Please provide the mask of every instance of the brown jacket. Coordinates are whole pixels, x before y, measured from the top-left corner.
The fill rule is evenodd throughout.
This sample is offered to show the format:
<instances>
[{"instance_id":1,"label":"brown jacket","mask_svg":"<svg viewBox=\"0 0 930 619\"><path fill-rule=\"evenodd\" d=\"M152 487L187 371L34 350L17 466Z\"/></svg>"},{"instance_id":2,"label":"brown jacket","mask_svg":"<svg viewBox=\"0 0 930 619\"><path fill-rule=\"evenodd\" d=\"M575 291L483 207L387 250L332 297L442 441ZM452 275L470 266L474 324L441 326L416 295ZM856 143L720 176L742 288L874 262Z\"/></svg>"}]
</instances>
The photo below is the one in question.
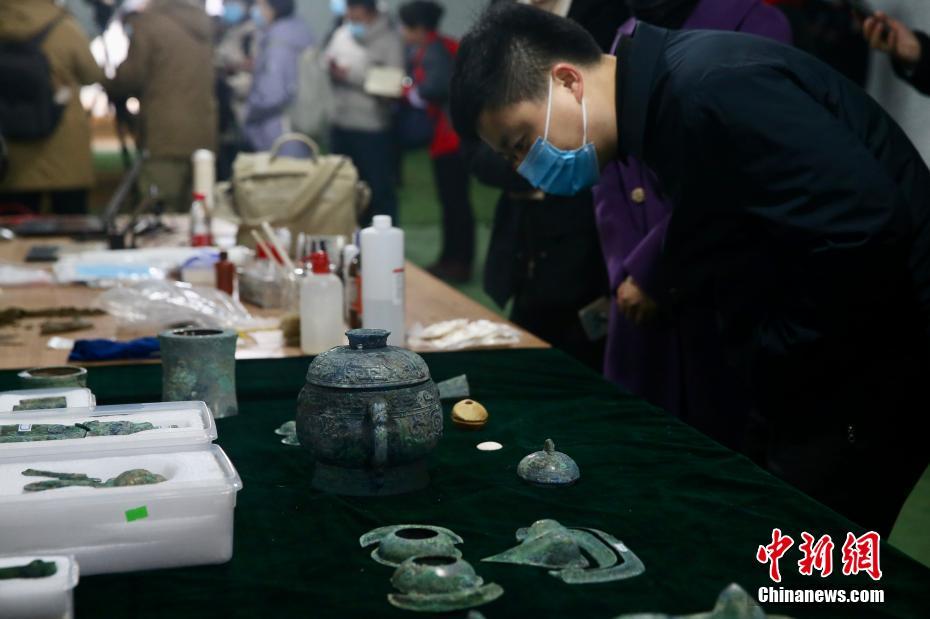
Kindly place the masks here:
<instances>
[{"instance_id":1,"label":"brown jacket","mask_svg":"<svg viewBox=\"0 0 930 619\"><path fill-rule=\"evenodd\" d=\"M106 87L114 96L136 96L140 99L142 119L141 128L143 145L153 157L176 157L188 159L194 151L201 148L216 150L217 116L215 96L211 23L206 13L193 0L152 0L144 11L131 19L132 35L127 58L119 67L116 76Z\"/></svg>"},{"instance_id":2,"label":"brown jacket","mask_svg":"<svg viewBox=\"0 0 930 619\"><path fill-rule=\"evenodd\" d=\"M104 81L104 76L90 52L88 39L76 20L69 15L62 19L48 34L42 48L49 62L54 86L70 88L70 99L53 134L43 140L9 143L10 172L0 185L0 191L29 191L89 188L93 183L93 170L91 150L91 136L88 116L80 104L79 93L81 86ZM0 40L24 40L33 36L63 12L51 0L0 0Z\"/></svg>"}]
</instances>

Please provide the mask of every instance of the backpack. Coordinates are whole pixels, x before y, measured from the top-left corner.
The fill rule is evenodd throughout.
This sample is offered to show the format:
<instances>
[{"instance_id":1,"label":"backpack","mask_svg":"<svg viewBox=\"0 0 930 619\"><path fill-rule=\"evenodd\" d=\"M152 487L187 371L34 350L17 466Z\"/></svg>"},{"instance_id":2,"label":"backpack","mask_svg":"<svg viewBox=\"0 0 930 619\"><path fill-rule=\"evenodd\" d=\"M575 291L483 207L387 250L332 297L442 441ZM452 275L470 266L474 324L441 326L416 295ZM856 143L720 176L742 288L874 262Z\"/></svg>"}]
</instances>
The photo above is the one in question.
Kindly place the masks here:
<instances>
[{"instance_id":1,"label":"backpack","mask_svg":"<svg viewBox=\"0 0 930 619\"><path fill-rule=\"evenodd\" d=\"M314 47L309 47L300 54L298 62L298 78L297 91L289 111L290 126L291 130L325 142L328 136L330 122L333 115L334 101L331 84L324 57L320 50Z\"/></svg>"},{"instance_id":2,"label":"backpack","mask_svg":"<svg viewBox=\"0 0 930 619\"><path fill-rule=\"evenodd\" d=\"M53 133L59 122L65 106L55 101L55 89L52 84L51 67L41 47L47 36L67 14L63 12L52 20L35 35L23 41L0 41L0 129L6 139L13 141L39 140L47 137Z\"/></svg>"}]
</instances>

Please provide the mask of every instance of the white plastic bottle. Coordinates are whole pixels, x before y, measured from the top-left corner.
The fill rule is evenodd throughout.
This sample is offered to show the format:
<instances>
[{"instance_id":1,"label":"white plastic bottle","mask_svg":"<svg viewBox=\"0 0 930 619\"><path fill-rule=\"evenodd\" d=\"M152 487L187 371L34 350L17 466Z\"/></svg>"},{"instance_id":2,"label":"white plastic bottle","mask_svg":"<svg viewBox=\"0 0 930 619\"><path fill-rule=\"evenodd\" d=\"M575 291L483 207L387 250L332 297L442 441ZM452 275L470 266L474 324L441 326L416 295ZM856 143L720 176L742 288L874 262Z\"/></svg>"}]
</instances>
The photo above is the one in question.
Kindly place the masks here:
<instances>
[{"instance_id":1,"label":"white plastic bottle","mask_svg":"<svg viewBox=\"0 0 930 619\"><path fill-rule=\"evenodd\" d=\"M361 231L360 236L362 283L362 320L364 328L386 329L391 332L388 343L394 346L405 346L405 319L404 234L402 230L392 226L391 216L377 215L373 218L373 225Z\"/></svg>"},{"instance_id":2,"label":"white plastic bottle","mask_svg":"<svg viewBox=\"0 0 930 619\"><path fill-rule=\"evenodd\" d=\"M193 192L203 194L208 213L213 213L214 202L213 198L215 181L215 156L212 151L205 149L198 149L191 155L192 171L192 186Z\"/></svg>"},{"instance_id":3,"label":"white plastic bottle","mask_svg":"<svg viewBox=\"0 0 930 619\"><path fill-rule=\"evenodd\" d=\"M343 288L341 280L330 271L329 258L325 252L316 252L311 255L312 272L306 275L300 285L300 331L301 349L304 354L319 354L343 343L345 328L343 320Z\"/></svg>"}]
</instances>

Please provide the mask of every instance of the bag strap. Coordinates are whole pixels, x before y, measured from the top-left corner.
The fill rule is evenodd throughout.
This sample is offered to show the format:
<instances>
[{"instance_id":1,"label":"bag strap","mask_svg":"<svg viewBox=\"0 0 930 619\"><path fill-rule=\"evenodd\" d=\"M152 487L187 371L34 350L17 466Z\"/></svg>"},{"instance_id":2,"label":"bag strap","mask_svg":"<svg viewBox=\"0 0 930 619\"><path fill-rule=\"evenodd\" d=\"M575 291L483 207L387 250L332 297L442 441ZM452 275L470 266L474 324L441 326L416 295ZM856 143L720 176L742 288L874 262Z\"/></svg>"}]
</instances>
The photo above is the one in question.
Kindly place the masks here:
<instances>
[{"instance_id":1,"label":"bag strap","mask_svg":"<svg viewBox=\"0 0 930 619\"><path fill-rule=\"evenodd\" d=\"M62 20L68 16L67 11L62 10L57 16L52 19L35 35L30 40L33 45L37 46L41 46L41 45L50 33Z\"/></svg>"},{"instance_id":2,"label":"bag strap","mask_svg":"<svg viewBox=\"0 0 930 619\"><path fill-rule=\"evenodd\" d=\"M320 149L316 142L304 134L296 132L289 132L281 135L274 141L270 149L270 155L269 162L273 162L277 157L280 149L286 142L295 141L301 142L308 146L312 154L312 159L317 160L320 156Z\"/></svg>"}]
</instances>

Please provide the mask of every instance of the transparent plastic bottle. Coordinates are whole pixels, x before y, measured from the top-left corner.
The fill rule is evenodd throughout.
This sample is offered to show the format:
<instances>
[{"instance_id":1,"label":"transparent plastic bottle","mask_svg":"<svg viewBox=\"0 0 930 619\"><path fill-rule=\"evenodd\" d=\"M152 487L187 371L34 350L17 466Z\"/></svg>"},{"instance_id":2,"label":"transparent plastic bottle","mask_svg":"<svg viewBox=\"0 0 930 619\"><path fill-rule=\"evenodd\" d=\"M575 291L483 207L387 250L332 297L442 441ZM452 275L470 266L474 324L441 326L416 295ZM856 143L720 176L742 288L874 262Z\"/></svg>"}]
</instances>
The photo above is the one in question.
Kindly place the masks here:
<instances>
[{"instance_id":1,"label":"transparent plastic bottle","mask_svg":"<svg viewBox=\"0 0 930 619\"><path fill-rule=\"evenodd\" d=\"M211 228L211 220L207 206L205 195L200 193L193 193L193 199L190 212L190 240L191 246L196 247L213 246L213 238Z\"/></svg>"},{"instance_id":2,"label":"transparent plastic bottle","mask_svg":"<svg viewBox=\"0 0 930 619\"><path fill-rule=\"evenodd\" d=\"M325 252L315 252L311 256L312 271L306 275L300 285L300 335L301 349L304 354L318 354L342 344L345 330L343 319L343 286L339 278L331 272L329 258Z\"/></svg>"}]
</instances>

